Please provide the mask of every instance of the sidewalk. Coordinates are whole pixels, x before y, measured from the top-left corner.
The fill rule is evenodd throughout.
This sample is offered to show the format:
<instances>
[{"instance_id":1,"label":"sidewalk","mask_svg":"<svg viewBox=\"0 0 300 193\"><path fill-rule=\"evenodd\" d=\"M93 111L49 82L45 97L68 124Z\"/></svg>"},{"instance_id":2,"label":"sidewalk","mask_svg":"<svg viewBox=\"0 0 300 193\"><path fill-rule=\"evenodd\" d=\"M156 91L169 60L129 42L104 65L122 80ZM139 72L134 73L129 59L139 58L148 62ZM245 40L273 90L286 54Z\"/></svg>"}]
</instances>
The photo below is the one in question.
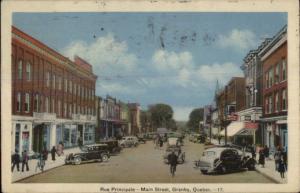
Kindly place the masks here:
<instances>
[{"instance_id":1,"label":"sidewalk","mask_svg":"<svg viewBox=\"0 0 300 193\"><path fill-rule=\"evenodd\" d=\"M280 173L275 170L275 162L272 158L272 155L270 155L270 160L265 159L265 165L263 169L261 165L256 165L255 170L260 173L266 177L278 183L287 183L287 171L285 174L285 178L283 179L281 178ZM218 140L214 139L211 139L211 143L218 145ZM258 162L259 155L257 151L256 154L256 159ZM221 141L221 145L224 145L224 143L225 142Z\"/></svg>"},{"instance_id":2,"label":"sidewalk","mask_svg":"<svg viewBox=\"0 0 300 193\"><path fill-rule=\"evenodd\" d=\"M36 159L30 159L28 162L29 167L29 171L26 171L26 167L24 165L24 172L20 172L22 171L22 163L20 163L20 171L18 172L16 167L15 166L14 171L12 174L12 182L16 182L20 180L37 174L41 173L40 169L38 168L36 169L37 164L38 160ZM61 166L65 164L65 156L70 153L75 153L80 152L80 149L77 147L73 148L67 149L64 150L64 155L60 156L55 156L56 161L52 161L51 156L51 155L49 152L48 159L45 164L44 171L44 172L53 168Z\"/></svg>"}]
</instances>

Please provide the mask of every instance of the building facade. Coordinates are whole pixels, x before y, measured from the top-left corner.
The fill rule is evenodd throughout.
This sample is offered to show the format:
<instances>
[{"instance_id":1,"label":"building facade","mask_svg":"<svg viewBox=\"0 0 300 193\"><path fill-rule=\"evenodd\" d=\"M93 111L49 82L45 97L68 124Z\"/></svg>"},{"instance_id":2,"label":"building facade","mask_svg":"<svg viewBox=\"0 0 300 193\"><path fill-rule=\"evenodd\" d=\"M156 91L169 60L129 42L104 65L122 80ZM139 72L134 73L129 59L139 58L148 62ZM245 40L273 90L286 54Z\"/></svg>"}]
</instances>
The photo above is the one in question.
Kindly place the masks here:
<instances>
[{"instance_id":1,"label":"building facade","mask_svg":"<svg viewBox=\"0 0 300 193\"><path fill-rule=\"evenodd\" d=\"M96 76L93 73L92 66L76 55L74 62L65 57L34 38L23 32L15 27L12 27L12 150L16 149L19 153L26 149L29 153L40 152L43 148L49 149L60 142L64 143L65 147L72 147L77 145L78 138L81 137L84 143L93 143L94 139L94 130L96 122L94 101Z\"/></svg>"},{"instance_id":2,"label":"building facade","mask_svg":"<svg viewBox=\"0 0 300 193\"><path fill-rule=\"evenodd\" d=\"M127 104L130 112L130 116L131 130L132 128L131 134L135 135L141 133L141 129L140 112L140 104L136 103L129 103Z\"/></svg>"},{"instance_id":3,"label":"building facade","mask_svg":"<svg viewBox=\"0 0 300 193\"><path fill-rule=\"evenodd\" d=\"M288 95L287 72L288 68L287 55L287 26L285 26L274 36L269 44L263 49L259 52L259 56L260 56L263 63L263 111L261 120L263 124L264 135L263 139L263 143L269 146L272 151L275 147L280 146L286 149L288 144L287 134L288 132L287 122L288 100Z\"/></svg>"}]
</instances>

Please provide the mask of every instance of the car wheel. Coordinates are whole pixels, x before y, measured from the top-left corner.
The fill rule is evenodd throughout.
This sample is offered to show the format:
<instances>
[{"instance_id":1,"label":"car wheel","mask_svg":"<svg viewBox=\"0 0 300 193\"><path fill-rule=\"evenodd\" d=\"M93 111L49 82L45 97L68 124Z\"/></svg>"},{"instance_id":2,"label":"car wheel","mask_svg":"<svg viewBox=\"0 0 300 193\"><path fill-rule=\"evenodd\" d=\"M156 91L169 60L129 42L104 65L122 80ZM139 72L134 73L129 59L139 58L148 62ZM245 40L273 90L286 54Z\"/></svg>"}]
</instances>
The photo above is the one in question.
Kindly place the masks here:
<instances>
[{"instance_id":1,"label":"car wheel","mask_svg":"<svg viewBox=\"0 0 300 193\"><path fill-rule=\"evenodd\" d=\"M74 164L77 165L81 164L81 160L82 161L80 157L75 157L74 160Z\"/></svg>"},{"instance_id":2,"label":"car wheel","mask_svg":"<svg viewBox=\"0 0 300 193\"><path fill-rule=\"evenodd\" d=\"M207 170L200 170L202 174L207 174Z\"/></svg>"},{"instance_id":3,"label":"car wheel","mask_svg":"<svg viewBox=\"0 0 300 193\"><path fill-rule=\"evenodd\" d=\"M107 162L109 158L107 154L102 154L101 157L103 162Z\"/></svg>"}]
</instances>

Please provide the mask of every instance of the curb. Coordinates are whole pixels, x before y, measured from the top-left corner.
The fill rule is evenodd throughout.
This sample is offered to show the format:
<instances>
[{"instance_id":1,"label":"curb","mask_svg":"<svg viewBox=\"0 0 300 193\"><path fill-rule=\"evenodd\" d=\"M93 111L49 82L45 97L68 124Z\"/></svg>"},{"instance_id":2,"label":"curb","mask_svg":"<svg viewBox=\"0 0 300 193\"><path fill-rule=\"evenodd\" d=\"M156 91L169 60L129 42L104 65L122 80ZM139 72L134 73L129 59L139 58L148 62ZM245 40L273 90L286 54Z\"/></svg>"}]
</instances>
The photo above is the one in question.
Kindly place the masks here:
<instances>
[{"instance_id":1,"label":"curb","mask_svg":"<svg viewBox=\"0 0 300 193\"><path fill-rule=\"evenodd\" d=\"M282 182L269 175L268 175L265 173L259 170L255 167L255 171L263 175L263 176L276 183L283 184Z\"/></svg>"}]
</instances>

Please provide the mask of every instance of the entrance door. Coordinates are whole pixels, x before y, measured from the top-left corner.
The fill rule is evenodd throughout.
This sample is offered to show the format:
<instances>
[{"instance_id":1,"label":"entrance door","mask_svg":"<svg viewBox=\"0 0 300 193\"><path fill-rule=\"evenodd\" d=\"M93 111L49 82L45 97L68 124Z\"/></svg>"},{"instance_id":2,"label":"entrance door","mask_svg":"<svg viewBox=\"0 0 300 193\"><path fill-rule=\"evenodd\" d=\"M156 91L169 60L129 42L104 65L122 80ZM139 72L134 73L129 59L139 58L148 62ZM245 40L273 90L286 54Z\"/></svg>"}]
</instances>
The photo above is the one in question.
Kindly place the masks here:
<instances>
[{"instance_id":1,"label":"entrance door","mask_svg":"<svg viewBox=\"0 0 300 193\"><path fill-rule=\"evenodd\" d=\"M41 124L36 126L33 129L33 151L36 152L41 152L43 148L43 125Z\"/></svg>"},{"instance_id":2,"label":"entrance door","mask_svg":"<svg viewBox=\"0 0 300 193\"><path fill-rule=\"evenodd\" d=\"M79 138L80 136L83 140L83 125L78 125L78 130Z\"/></svg>"}]
</instances>

